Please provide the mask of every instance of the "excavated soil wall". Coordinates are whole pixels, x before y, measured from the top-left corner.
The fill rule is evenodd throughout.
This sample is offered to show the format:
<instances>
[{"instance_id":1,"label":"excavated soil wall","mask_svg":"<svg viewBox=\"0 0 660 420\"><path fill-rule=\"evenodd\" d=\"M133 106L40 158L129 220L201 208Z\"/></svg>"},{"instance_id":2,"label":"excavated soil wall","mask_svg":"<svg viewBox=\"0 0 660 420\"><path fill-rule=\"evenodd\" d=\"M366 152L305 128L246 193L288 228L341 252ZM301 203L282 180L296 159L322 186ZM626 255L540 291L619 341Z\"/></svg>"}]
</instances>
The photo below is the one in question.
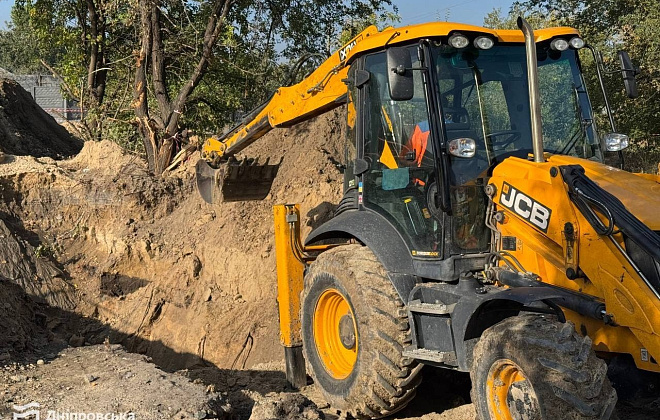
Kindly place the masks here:
<instances>
[{"instance_id":1,"label":"excavated soil wall","mask_svg":"<svg viewBox=\"0 0 660 420\"><path fill-rule=\"evenodd\" d=\"M88 142L75 158L59 162L29 157L12 157L0 167L0 233L8 239L0 245L0 257L7 261L0 266L0 273L21 286L35 298L99 321L111 329L92 330L84 334L70 333L72 342L102 343L106 338L124 344L131 350L147 354L166 369L190 368L209 362L221 368L240 367L282 359L278 331L272 206L277 203L301 203L305 234L329 216L340 197L341 175L336 165L342 149L342 115L330 113L293 128L273 131L246 151L246 155L283 161L270 194L264 201L239 202L210 205L201 200L194 188L194 165L198 156L192 156L178 171L158 180L148 174L144 162L109 142Z\"/></svg>"}]
</instances>

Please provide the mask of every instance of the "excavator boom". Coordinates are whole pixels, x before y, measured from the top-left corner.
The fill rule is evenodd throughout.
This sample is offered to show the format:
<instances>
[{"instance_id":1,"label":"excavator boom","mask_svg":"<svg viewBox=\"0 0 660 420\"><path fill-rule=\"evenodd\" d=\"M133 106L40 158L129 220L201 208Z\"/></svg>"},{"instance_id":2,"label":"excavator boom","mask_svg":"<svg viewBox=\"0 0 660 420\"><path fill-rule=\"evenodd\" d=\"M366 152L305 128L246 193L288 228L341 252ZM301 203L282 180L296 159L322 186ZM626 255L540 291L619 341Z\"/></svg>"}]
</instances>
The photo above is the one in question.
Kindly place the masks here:
<instances>
[{"instance_id":1,"label":"excavator boom","mask_svg":"<svg viewBox=\"0 0 660 420\"><path fill-rule=\"evenodd\" d=\"M262 137L275 127L287 127L312 118L345 103L347 88L343 81L347 76L349 52L362 40L378 32L376 26L370 26L327 59L313 72L298 84L286 87L281 87L263 104L252 111L238 124L219 137L207 139L202 148L202 159L197 165L197 185L203 199L210 203L221 201L258 200L266 198L280 165L266 162L261 166L255 159L236 160L234 156Z\"/></svg>"}]
</instances>

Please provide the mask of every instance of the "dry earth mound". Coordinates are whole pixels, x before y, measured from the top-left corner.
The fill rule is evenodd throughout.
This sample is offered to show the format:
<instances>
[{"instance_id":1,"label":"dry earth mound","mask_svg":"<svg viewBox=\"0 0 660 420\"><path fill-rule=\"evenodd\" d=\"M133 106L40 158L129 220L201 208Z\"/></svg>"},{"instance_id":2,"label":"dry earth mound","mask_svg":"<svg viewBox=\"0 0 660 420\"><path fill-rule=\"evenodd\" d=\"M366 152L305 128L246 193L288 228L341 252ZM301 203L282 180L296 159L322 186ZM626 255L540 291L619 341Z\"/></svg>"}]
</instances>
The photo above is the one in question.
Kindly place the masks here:
<instances>
[{"instance_id":1,"label":"dry earth mound","mask_svg":"<svg viewBox=\"0 0 660 420\"><path fill-rule=\"evenodd\" d=\"M92 317L111 328L110 340L125 344L129 349L150 355L162 366L169 369L191 368L209 363L222 368L239 368L280 359L282 354L277 330L276 285L272 206L277 203L301 202L305 235L329 216L340 197L341 177L336 162L342 151L342 117L340 113L331 113L287 130L275 130L245 153L283 163L267 200L209 205L201 200L194 188L194 165L198 156L193 156L177 173L165 178L152 178L140 158L127 153L112 142L88 142L76 158L55 163L27 157L13 157L0 167L0 214L8 229L6 246L13 279L34 296L64 296L68 298L48 302L69 311L74 304L76 314ZM93 344L105 340L101 333L93 331L81 338ZM57 286L42 294L42 288L55 282Z\"/></svg>"},{"instance_id":2,"label":"dry earth mound","mask_svg":"<svg viewBox=\"0 0 660 420\"><path fill-rule=\"evenodd\" d=\"M82 148L82 141L72 136L48 114L36 104L28 92L23 89L17 82L6 79L0 79L0 152L12 155L29 155L37 157L42 157L46 156L57 159L70 156L76 154Z\"/></svg>"}]
</instances>

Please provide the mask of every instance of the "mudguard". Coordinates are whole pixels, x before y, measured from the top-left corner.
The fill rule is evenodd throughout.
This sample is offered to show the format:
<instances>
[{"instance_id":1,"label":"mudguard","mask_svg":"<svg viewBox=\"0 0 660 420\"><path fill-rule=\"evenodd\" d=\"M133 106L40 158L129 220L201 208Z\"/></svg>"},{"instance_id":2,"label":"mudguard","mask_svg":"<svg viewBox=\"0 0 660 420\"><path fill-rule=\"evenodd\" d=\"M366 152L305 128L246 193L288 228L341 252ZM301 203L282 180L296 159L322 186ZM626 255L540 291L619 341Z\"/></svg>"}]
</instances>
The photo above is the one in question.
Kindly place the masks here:
<instances>
[{"instance_id":1,"label":"mudguard","mask_svg":"<svg viewBox=\"0 0 660 420\"><path fill-rule=\"evenodd\" d=\"M511 311L511 316L515 316L522 308L541 301L560 298L561 296L557 291L547 287L520 287L504 290L493 288L491 292L481 295L465 296L461 298L451 316L454 336L456 353L459 369L465 371L469 371L472 364L472 350L484 330L508 317L508 315L501 319L488 314L491 309L506 314L507 310Z\"/></svg>"},{"instance_id":2,"label":"mudguard","mask_svg":"<svg viewBox=\"0 0 660 420\"><path fill-rule=\"evenodd\" d=\"M385 269L391 273L407 274L414 275L415 273L411 253L403 238L387 219L377 213L367 210L347 210L328 221L310 233L305 242L306 246L322 240L338 238L355 238L370 249L376 256Z\"/></svg>"}]
</instances>

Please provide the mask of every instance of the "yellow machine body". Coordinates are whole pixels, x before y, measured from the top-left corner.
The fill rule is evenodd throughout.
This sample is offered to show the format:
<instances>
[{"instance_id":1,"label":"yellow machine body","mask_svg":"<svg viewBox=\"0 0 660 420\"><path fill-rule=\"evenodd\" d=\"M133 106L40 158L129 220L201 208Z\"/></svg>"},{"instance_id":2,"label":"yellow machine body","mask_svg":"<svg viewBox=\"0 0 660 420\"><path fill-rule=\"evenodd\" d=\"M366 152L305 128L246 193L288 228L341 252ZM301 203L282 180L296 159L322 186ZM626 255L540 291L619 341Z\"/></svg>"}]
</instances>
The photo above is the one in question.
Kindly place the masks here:
<instances>
[{"instance_id":1,"label":"yellow machine body","mask_svg":"<svg viewBox=\"0 0 660 420\"><path fill-rule=\"evenodd\" d=\"M507 237L509 243L515 243L515 249L508 249L527 270L538 275L541 281L595 297L604 302L608 313L616 326L607 325L602 322L567 311L567 315L582 333L592 337L596 351L631 354L639 368L659 372L660 348L660 301L610 240L597 234L587 220L570 201L565 183L557 170L559 166L580 164L585 170L586 175L601 187L621 200L628 210L653 230L660 231L660 177L640 176L595 162L566 156L548 156L547 162L541 163L510 157L496 167L489 182L497 188L494 198L498 211L504 212L504 221L499 225L502 237ZM552 211L545 233L515 211L503 204L501 200L511 197L511 189L515 189L524 215L531 213L530 197ZM575 241L566 241L565 225L571 223L575 232ZM579 268L584 274L572 280L567 277L567 270ZM624 247L622 234L616 234L619 246Z\"/></svg>"}]
</instances>

